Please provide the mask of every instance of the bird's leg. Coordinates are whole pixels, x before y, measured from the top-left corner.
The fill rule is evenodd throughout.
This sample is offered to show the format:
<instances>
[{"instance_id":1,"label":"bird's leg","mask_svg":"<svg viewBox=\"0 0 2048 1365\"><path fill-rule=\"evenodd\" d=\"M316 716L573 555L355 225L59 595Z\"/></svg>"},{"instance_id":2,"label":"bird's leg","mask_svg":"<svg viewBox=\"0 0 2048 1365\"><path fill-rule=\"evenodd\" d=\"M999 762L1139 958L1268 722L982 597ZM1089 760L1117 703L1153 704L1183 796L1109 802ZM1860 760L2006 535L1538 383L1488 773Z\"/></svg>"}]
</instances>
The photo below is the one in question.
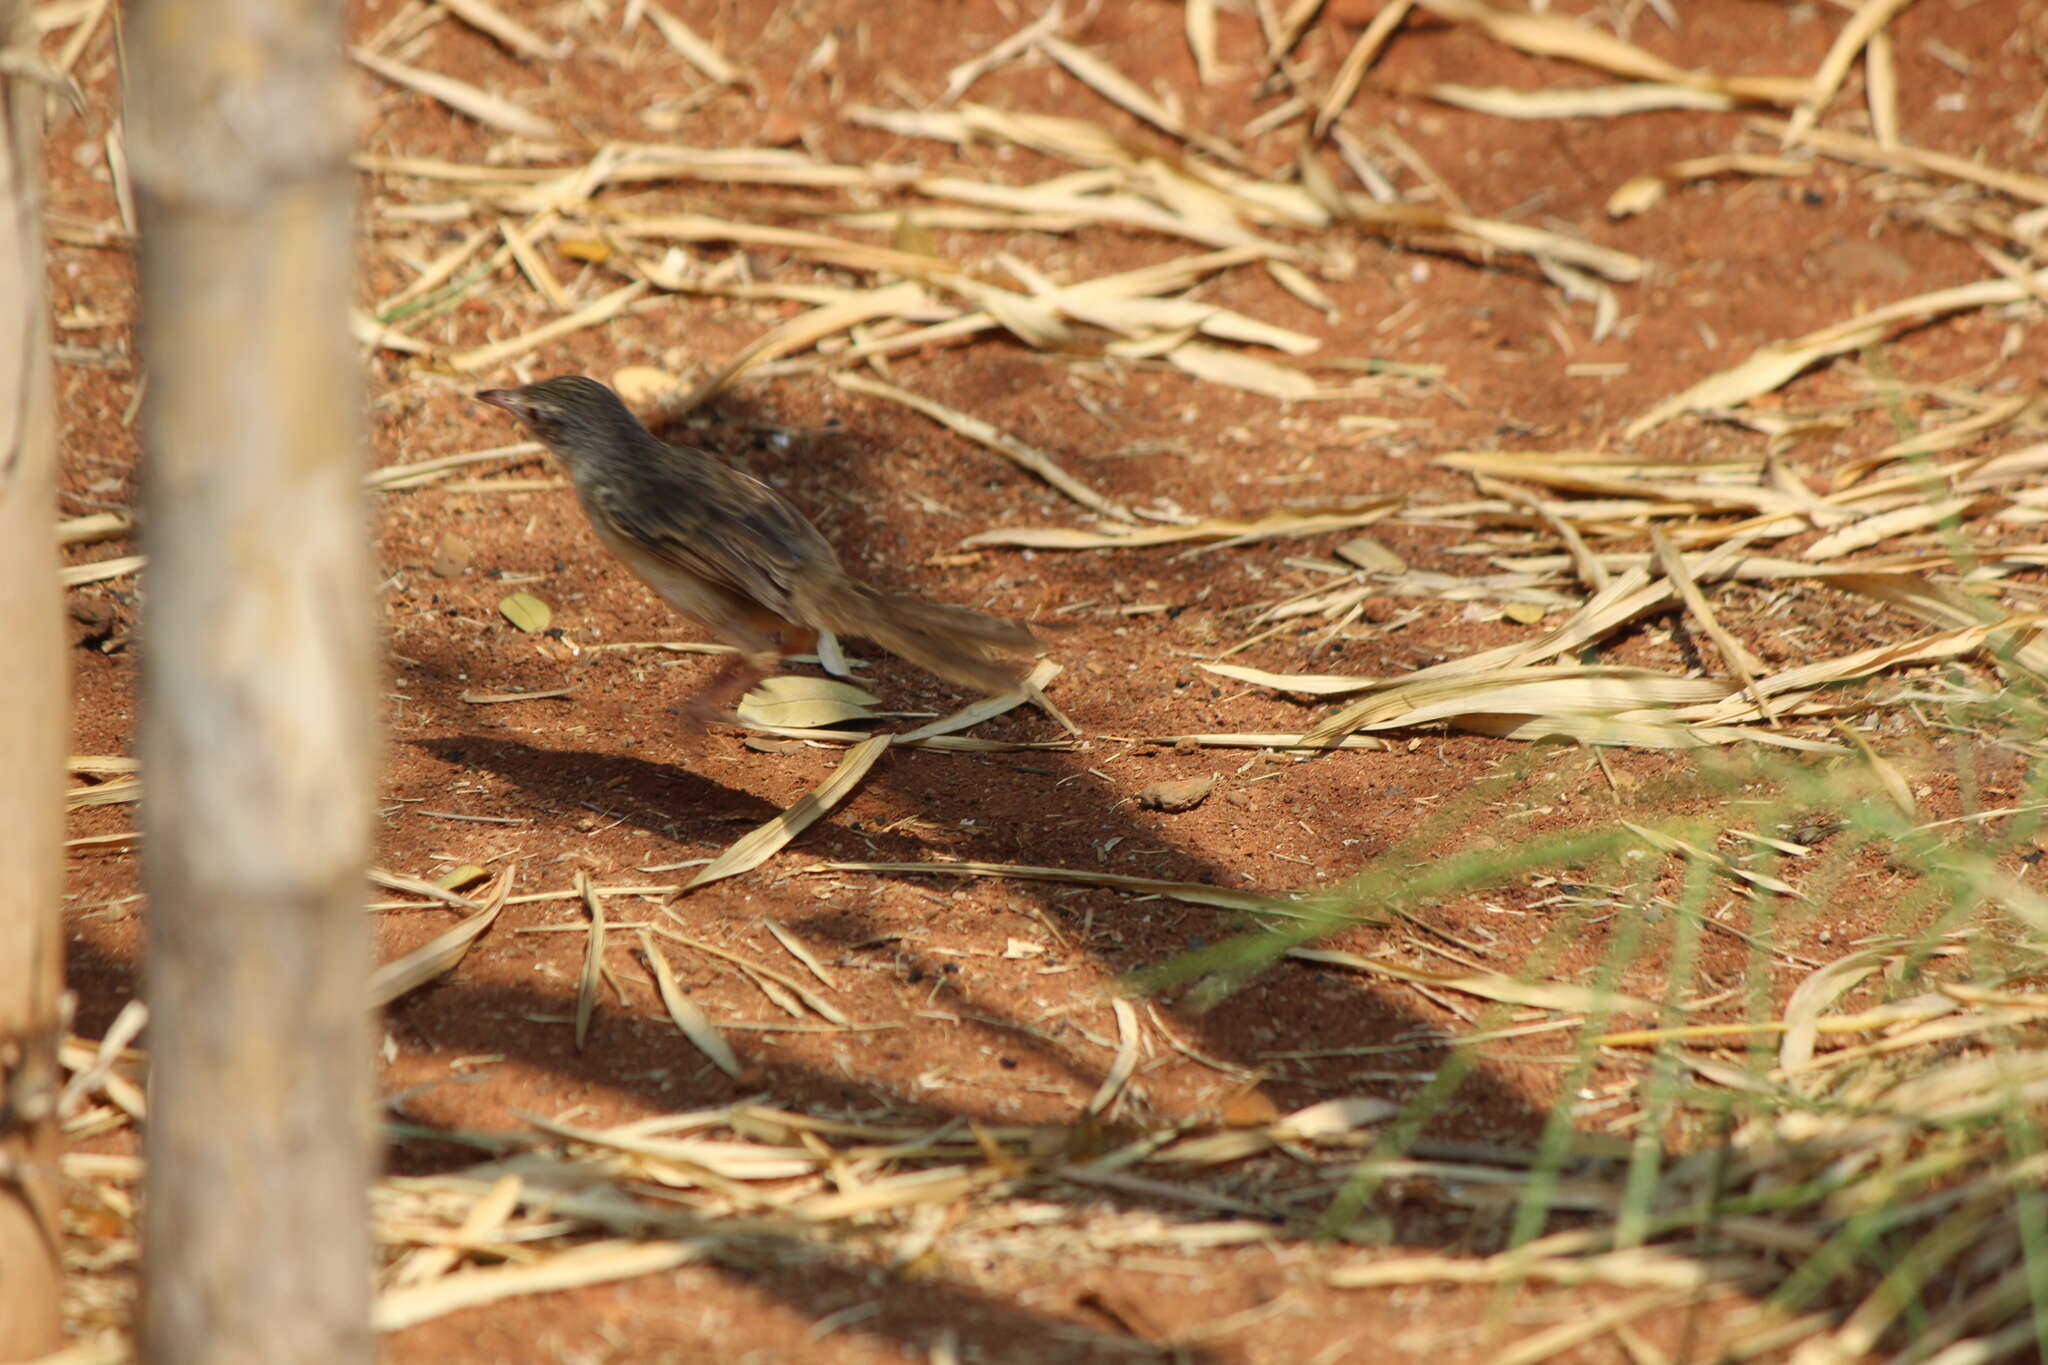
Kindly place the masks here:
<instances>
[{"instance_id":1,"label":"bird's leg","mask_svg":"<svg viewBox=\"0 0 2048 1365\"><path fill-rule=\"evenodd\" d=\"M723 639L738 650L682 708L687 723L700 734L712 724L736 723L726 708L775 671L784 657L814 648L817 633L762 610L745 620L724 622Z\"/></svg>"},{"instance_id":2,"label":"bird's leg","mask_svg":"<svg viewBox=\"0 0 2048 1365\"><path fill-rule=\"evenodd\" d=\"M731 724L735 719L727 709L769 674L779 656L773 653L747 653L731 656L706 684L684 702L682 710L686 723L694 730L701 733L713 724Z\"/></svg>"}]
</instances>

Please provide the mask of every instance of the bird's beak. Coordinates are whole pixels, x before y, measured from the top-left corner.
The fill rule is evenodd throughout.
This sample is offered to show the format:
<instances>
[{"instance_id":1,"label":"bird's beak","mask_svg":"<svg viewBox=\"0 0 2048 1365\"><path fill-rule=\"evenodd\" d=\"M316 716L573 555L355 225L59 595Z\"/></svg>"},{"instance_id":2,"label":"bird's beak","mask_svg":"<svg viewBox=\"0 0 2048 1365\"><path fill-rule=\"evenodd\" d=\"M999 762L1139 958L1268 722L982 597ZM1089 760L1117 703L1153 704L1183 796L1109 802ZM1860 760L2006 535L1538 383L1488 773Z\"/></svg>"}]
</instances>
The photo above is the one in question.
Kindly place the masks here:
<instances>
[{"instance_id":1,"label":"bird's beak","mask_svg":"<svg viewBox=\"0 0 2048 1365\"><path fill-rule=\"evenodd\" d=\"M522 421L530 421L534 415L534 409L521 398L517 389L489 389L477 392L476 398L506 411Z\"/></svg>"}]
</instances>

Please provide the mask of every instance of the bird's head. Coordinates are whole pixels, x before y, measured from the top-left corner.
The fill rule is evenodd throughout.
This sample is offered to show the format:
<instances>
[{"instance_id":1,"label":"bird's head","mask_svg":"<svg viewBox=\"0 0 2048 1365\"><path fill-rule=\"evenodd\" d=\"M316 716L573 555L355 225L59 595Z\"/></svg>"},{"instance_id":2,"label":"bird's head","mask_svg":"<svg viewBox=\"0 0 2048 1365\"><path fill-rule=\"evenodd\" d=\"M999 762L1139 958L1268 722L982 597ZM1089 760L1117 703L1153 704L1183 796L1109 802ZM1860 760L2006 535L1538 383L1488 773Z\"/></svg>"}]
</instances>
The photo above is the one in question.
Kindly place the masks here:
<instances>
[{"instance_id":1,"label":"bird's head","mask_svg":"<svg viewBox=\"0 0 2048 1365\"><path fill-rule=\"evenodd\" d=\"M644 430L622 401L608 386L584 376L566 375L514 388L482 390L475 397L514 415L542 444L567 461L613 446L623 437L628 439Z\"/></svg>"}]
</instances>

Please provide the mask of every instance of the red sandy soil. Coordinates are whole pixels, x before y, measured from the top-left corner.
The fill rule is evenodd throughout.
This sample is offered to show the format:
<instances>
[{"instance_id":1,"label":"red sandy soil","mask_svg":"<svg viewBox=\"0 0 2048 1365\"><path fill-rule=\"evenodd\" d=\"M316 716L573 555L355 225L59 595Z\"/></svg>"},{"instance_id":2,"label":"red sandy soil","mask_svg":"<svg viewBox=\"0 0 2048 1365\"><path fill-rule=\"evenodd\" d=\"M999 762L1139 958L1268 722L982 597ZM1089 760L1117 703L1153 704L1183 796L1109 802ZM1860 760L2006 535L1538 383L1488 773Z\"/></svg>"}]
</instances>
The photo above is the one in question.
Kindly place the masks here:
<instances>
[{"instance_id":1,"label":"red sandy soil","mask_svg":"<svg viewBox=\"0 0 2048 1365\"><path fill-rule=\"evenodd\" d=\"M763 962L782 956L762 920L779 920L833 968L838 1007L879 1031L732 1033L757 1082L740 1087L683 1044L626 948L581 1054L570 1037L582 935L526 932L581 921L572 900L514 906L453 975L388 1011L379 1084L395 1115L423 1128L517 1130L532 1112L594 1125L759 1096L810 1114L1072 1124L1104 1075L1116 1037L1105 985L1234 931L1229 915L1092 888L814 871L821 861L966 857L1284 890L1334 881L1395 848L1419 865L1447 850L1669 806L1691 760L1655 752L1562 750L1431 731L1320 759L1145 743L1185 731L1298 731L1324 708L1226 681L1196 666L1255 632L1242 612L1309 582L1285 558L1327 554L1343 535L1209 551L959 552L962 537L998 525L1079 523L1077 509L1023 472L892 405L841 392L816 373L742 385L670 435L700 442L786 491L861 571L891 585L1040 622L1066 672L1051 692L1089 737L1080 752L889 753L854 797L761 869L678 901L692 934ZM1365 401L1289 406L1148 366L1083 371L1000 338L893 360L895 380L1055 453L1085 482L1130 503L1215 513L1384 492L1455 501L1472 485L1429 460L1447 449L1615 447L1627 419L1767 340L1805 333L1897 296L1985 277L1976 253L1868 192L1866 172L1824 161L1806 178L1680 189L1654 212L1611 222L1605 197L1630 175L1737 143L1746 114L1660 113L1607 121L1509 122L1405 95L1432 80L1528 88L1591 78L1418 13L1372 72L1350 118L1396 129L1475 212L1555 228L1655 260L1650 280L1621 288L1625 325L1595 345L1588 314L1515 259L1484 266L1339 234L1319 244L1352 263L1326 319L1251 270L1220 275L1202 296L1325 339L1323 354L1444 366L1445 384L1396 379ZM699 638L602 552L559 484L505 491L430 486L372 502L389 665L376 863L420 876L518 861L517 892L670 881L814 787L842 751L808 745L764 753L724 730L694 750L676 709L714 660L595 645ZM1492 1358L1489 1310L1511 1339L1589 1311L1599 1293L1494 1304L1487 1288L1333 1291L1318 1273L1347 1250L1298 1237L1243 1249L1045 1256L956 1248L914 1277L821 1246L758 1266L719 1264L468 1311L389 1337L388 1359L408 1361L925 1361L1147 1359L1275 1361ZM674 0L670 7L760 78L651 130L647 114L694 86L653 31L571 7L507 4L541 32L575 39L573 56L541 66L445 19L405 57L524 102L586 135L736 147L791 136L834 162L909 161L1023 182L1068 168L862 130L835 110L935 96L948 69L1036 15L999 2L745 4ZM1206 1013L1169 992L1156 1016L1188 1049L1153 1048L1121 1115L1134 1126L1276 1111L1346 1094L1410 1098L1446 1055L1430 1038L1469 1023L1415 991L1298 964L1276 968ZM501 373L460 377L381 351L364 365L373 464L414 461L516 440L502 416L467 399L478 383L655 364L695 380L786 315L783 307L682 295L548 345ZM1916 143L2039 175L2048 147L2026 130L2048 18L2021 0L1922 0L1895 23L1905 126ZM54 241L64 515L136 504L138 385L131 253ZM1449 602L1379 600L1333 640L1314 617L1231 658L1274 671L1396 673L1541 631ZM1198 83L1174 4L1103 4L1066 33L1231 140L1261 110L1250 13L1223 11L1224 81ZM1802 74L1819 63L1840 22L1826 7L1719 0L1682 6L1680 32L1635 9L1632 39L1685 65L1731 74ZM139 985L145 916L133 848L72 858L69 965L81 1034L95 1038ZM76 752L134 753L137 579L76 589ZM1567 1047L1546 1035L1496 1045L1429 1131L1437 1140L1526 1149L1559 1096ZM1526 880L1429 909L1441 929L1575 981L1604 961L1615 921L1598 916L1559 946L1555 890ZM102 33L79 64L89 101L51 123L49 217L60 226L115 217L102 143L116 110L115 48ZM1795 591L1765 620L1735 588L1716 597L1727 622L1769 662L1843 652L1887 625ZM368 151L477 161L500 136L358 71ZM1185 243L1093 229L985 242L942 234L948 252L1012 251L1075 279L1185 253ZM1394 1244L1451 1252L1497 1248L1504 1225L1417 1185L1375 1211ZM2008 323L1978 312L1920 330L1887 353L1900 376L1933 380L1997 358ZM1001 67L974 88L979 102L1139 126L1038 58ZM433 343L479 344L537 322L509 266L498 287L419 328ZM677 958L690 997L721 1022L780 1018L748 981L702 956ZM1470 574L1466 527L1387 521L1371 532L1418 568ZM969 698L855 644L889 710L940 713ZM776 192L691 184L639 190L640 203L769 220ZM1784 953L1825 961L1869 928L1836 903L1778 929ZM1374 6L1331 2L1296 52L1322 86ZM372 208L403 189L363 178L365 300L405 281ZM1644 456L1705 459L1753 438L1680 420L1638 444ZM1678 668L1697 661L1695 642L1666 616L1633 632L1620 657ZM1361 927L1325 945L1448 968L1414 931ZM1741 985L1750 950L1710 934L1690 994ZM1182 814L1139 808L1146 783L1213 773L1215 793ZM391 957L446 927L440 912L377 915L378 954ZM442 1171L470 1159L449 1144L407 1139L389 1149L393 1171ZM550 602L558 632L522 635L496 609L518 587ZM1667 956L1654 930L1620 984L1661 998ZM1023 708L977 730L990 738L1057 739L1052 720ZM1451 828L1432 813L1498 773L1521 775ZM1263 174L1290 164L1298 126L1242 144ZM1644 1323L1647 1338L1677 1352L1698 1324L1677 1312ZM76 837L132 828L132 806L80 811ZM486 707L461 694L561 688L571 696ZM1930 816L1958 809L1955 781L1933 775L1921 795ZM1804 402L1842 397L1846 380L1826 371L1799 381ZM1827 458L1854 458L1891 438L1867 422ZM357 7L355 32L376 34L399 10L392 0ZM2044 350L2033 335L1999 374L2039 376ZM1606 1063L1578 1081L1588 1096L1639 1077ZM2011 768L1981 777L1986 805L2018 791ZM1346 412L1398 418L1392 432L1343 426ZM1378 1056L1281 1056L1403 1042ZM1804 970L1779 958L1771 991L1780 998ZM479 476L555 480L542 462ZM791 78L829 36L838 42L822 69ZM1299 1207L1311 1222L1331 1191L1305 1189ZM654 905L619 897L611 913L631 921ZM755 267L807 277L769 251Z\"/></svg>"}]
</instances>

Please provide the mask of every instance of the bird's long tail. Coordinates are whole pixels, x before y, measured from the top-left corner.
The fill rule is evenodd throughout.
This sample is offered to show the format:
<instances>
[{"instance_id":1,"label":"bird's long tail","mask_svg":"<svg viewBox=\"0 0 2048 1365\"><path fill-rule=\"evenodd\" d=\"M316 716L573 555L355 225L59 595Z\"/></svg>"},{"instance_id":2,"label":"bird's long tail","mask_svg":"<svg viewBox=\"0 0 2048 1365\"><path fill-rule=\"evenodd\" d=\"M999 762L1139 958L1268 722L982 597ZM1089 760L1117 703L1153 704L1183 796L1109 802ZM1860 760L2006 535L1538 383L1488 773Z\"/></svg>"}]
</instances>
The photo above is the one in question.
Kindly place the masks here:
<instances>
[{"instance_id":1,"label":"bird's long tail","mask_svg":"<svg viewBox=\"0 0 2048 1365\"><path fill-rule=\"evenodd\" d=\"M1037 640L1027 626L963 607L935 603L882 591L840 573L823 582L802 584L794 595L807 624L844 636L860 636L942 678L992 694L1012 688L1027 670L1016 656L1033 651Z\"/></svg>"}]
</instances>

